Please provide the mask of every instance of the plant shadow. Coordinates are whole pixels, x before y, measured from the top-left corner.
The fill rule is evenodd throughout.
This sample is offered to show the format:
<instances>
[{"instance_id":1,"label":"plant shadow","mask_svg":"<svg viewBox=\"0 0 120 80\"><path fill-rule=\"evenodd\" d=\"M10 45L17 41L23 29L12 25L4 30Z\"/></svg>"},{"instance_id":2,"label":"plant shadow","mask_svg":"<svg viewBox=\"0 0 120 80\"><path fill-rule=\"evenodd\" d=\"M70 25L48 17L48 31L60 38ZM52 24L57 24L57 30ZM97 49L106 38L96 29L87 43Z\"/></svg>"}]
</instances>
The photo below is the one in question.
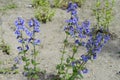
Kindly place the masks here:
<instances>
[{"instance_id":1,"label":"plant shadow","mask_svg":"<svg viewBox=\"0 0 120 80\"><path fill-rule=\"evenodd\" d=\"M120 38L115 38L117 39L111 40L104 46L104 47L102 51L102 53L110 53L108 55L113 58L118 59L120 59Z\"/></svg>"},{"instance_id":2,"label":"plant shadow","mask_svg":"<svg viewBox=\"0 0 120 80\"><path fill-rule=\"evenodd\" d=\"M48 74L43 73L39 73L40 80L60 80L60 77L59 76L52 73Z\"/></svg>"}]
</instances>

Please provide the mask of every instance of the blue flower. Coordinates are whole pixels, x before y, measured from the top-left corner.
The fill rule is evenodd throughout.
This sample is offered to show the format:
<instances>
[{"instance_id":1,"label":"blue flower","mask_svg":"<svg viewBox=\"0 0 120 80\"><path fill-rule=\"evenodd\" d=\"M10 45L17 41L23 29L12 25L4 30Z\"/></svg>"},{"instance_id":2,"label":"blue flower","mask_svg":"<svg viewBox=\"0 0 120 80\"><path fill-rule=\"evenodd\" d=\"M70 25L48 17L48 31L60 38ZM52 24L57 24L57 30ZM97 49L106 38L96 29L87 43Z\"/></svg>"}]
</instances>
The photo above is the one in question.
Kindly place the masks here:
<instances>
[{"instance_id":1,"label":"blue flower","mask_svg":"<svg viewBox=\"0 0 120 80\"><path fill-rule=\"evenodd\" d=\"M17 47L17 48L19 51L20 52L23 50L21 46Z\"/></svg>"},{"instance_id":2,"label":"blue flower","mask_svg":"<svg viewBox=\"0 0 120 80\"><path fill-rule=\"evenodd\" d=\"M107 41L110 40L110 36L109 35L105 35L104 38L104 43L105 43L109 42Z\"/></svg>"},{"instance_id":3,"label":"blue flower","mask_svg":"<svg viewBox=\"0 0 120 80\"><path fill-rule=\"evenodd\" d=\"M89 58L85 55L81 55L82 60L85 62L87 62Z\"/></svg>"},{"instance_id":4,"label":"blue flower","mask_svg":"<svg viewBox=\"0 0 120 80\"><path fill-rule=\"evenodd\" d=\"M29 50L29 46L27 45L25 45L27 52Z\"/></svg>"},{"instance_id":5,"label":"blue flower","mask_svg":"<svg viewBox=\"0 0 120 80\"><path fill-rule=\"evenodd\" d=\"M77 4L75 2L74 4L70 2L68 5L67 12L71 12L71 15L76 15L77 13L76 9L78 8Z\"/></svg>"},{"instance_id":6,"label":"blue flower","mask_svg":"<svg viewBox=\"0 0 120 80\"><path fill-rule=\"evenodd\" d=\"M78 37L79 35L79 38L86 38L86 35L79 33Z\"/></svg>"},{"instance_id":7,"label":"blue flower","mask_svg":"<svg viewBox=\"0 0 120 80\"><path fill-rule=\"evenodd\" d=\"M79 46L80 42L77 38L77 40L75 40L75 44L78 44Z\"/></svg>"},{"instance_id":8,"label":"blue flower","mask_svg":"<svg viewBox=\"0 0 120 80\"><path fill-rule=\"evenodd\" d=\"M79 20L75 17L72 17L68 20L65 21L69 24L76 25L77 25L78 21Z\"/></svg>"},{"instance_id":9,"label":"blue flower","mask_svg":"<svg viewBox=\"0 0 120 80\"><path fill-rule=\"evenodd\" d=\"M18 57L15 57L14 60L17 64L22 64L22 59Z\"/></svg>"},{"instance_id":10,"label":"blue flower","mask_svg":"<svg viewBox=\"0 0 120 80\"><path fill-rule=\"evenodd\" d=\"M17 26L18 25L23 25L24 24L24 20L20 17L17 18L19 19L15 21L15 25Z\"/></svg>"},{"instance_id":11,"label":"blue flower","mask_svg":"<svg viewBox=\"0 0 120 80\"><path fill-rule=\"evenodd\" d=\"M74 61L73 63L72 61L71 66L74 67L76 63Z\"/></svg>"},{"instance_id":12,"label":"blue flower","mask_svg":"<svg viewBox=\"0 0 120 80\"><path fill-rule=\"evenodd\" d=\"M95 54L97 53L93 54L93 59L96 59L97 55Z\"/></svg>"},{"instance_id":13,"label":"blue flower","mask_svg":"<svg viewBox=\"0 0 120 80\"><path fill-rule=\"evenodd\" d=\"M74 37L75 33L74 32L74 28L71 26L70 25L69 32L72 37Z\"/></svg>"},{"instance_id":14,"label":"blue flower","mask_svg":"<svg viewBox=\"0 0 120 80\"><path fill-rule=\"evenodd\" d=\"M86 46L86 43L84 42L81 43L82 46Z\"/></svg>"},{"instance_id":15,"label":"blue flower","mask_svg":"<svg viewBox=\"0 0 120 80\"><path fill-rule=\"evenodd\" d=\"M33 36L33 32L29 31L26 27L25 30L25 31L28 36L31 37Z\"/></svg>"},{"instance_id":16,"label":"blue flower","mask_svg":"<svg viewBox=\"0 0 120 80\"><path fill-rule=\"evenodd\" d=\"M39 27L35 27L34 30L34 32L40 32Z\"/></svg>"},{"instance_id":17,"label":"blue flower","mask_svg":"<svg viewBox=\"0 0 120 80\"><path fill-rule=\"evenodd\" d=\"M34 27L34 31L33 29L34 32L39 32L40 30L39 31L40 24L38 20L31 18L33 19L30 19L28 23L29 27Z\"/></svg>"},{"instance_id":18,"label":"blue flower","mask_svg":"<svg viewBox=\"0 0 120 80\"><path fill-rule=\"evenodd\" d=\"M21 36L21 35L20 31L16 29L15 32L15 33L17 36Z\"/></svg>"},{"instance_id":19,"label":"blue flower","mask_svg":"<svg viewBox=\"0 0 120 80\"><path fill-rule=\"evenodd\" d=\"M86 29L85 30L85 34L87 34L87 35L91 32L89 28L88 28Z\"/></svg>"},{"instance_id":20,"label":"blue flower","mask_svg":"<svg viewBox=\"0 0 120 80\"><path fill-rule=\"evenodd\" d=\"M30 20L29 21L28 23L29 27L31 27L35 26L33 20L32 19Z\"/></svg>"},{"instance_id":21,"label":"blue flower","mask_svg":"<svg viewBox=\"0 0 120 80\"><path fill-rule=\"evenodd\" d=\"M85 74L86 73L88 73L88 69L84 68L86 69L84 69L81 71Z\"/></svg>"},{"instance_id":22,"label":"blue flower","mask_svg":"<svg viewBox=\"0 0 120 80\"><path fill-rule=\"evenodd\" d=\"M76 28L76 30L78 33L82 33L83 31L83 27L82 27L78 25Z\"/></svg>"},{"instance_id":23,"label":"blue flower","mask_svg":"<svg viewBox=\"0 0 120 80\"><path fill-rule=\"evenodd\" d=\"M34 19L35 27L40 27L40 22L36 19Z\"/></svg>"},{"instance_id":24,"label":"blue flower","mask_svg":"<svg viewBox=\"0 0 120 80\"><path fill-rule=\"evenodd\" d=\"M39 20L38 22L37 20L33 18L31 19L30 19L28 23L29 27L38 26L36 27L40 26Z\"/></svg>"},{"instance_id":25,"label":"blue flower","mask_svg":"<svg viewBox=\"0 0 120 80\"><path fill-rule=\"evenodd\" d=\"M90 27L90 21L84 20L86 21L82 22L82 27L85 28L85 29Z\"/></svg>"},{"instance_id":26,"label":"blue flower","mask_svg":"<svg viewBox=\"0 0 120 80\"><path fill-rule=\"evenodd\" d=\"M24 43L24 40L23 39L19 39L18 42L20 43Z\"/></svg>"},{"instance_id":27,"label":"blue flower","mask_svg":"<svg viewBox=\"0 0 120 80\"><path fill-rule=\"evenodd\" d=\"M15 22L15 26L16 26L18 30L24 30L24 26L25 28L24 24L24 20L22 18L18 17L18 18Z\"/></svg>"},{"instance_id":28,"label":"blue flower","mask_svg":"<svg viewBox=\"0 0 120 80\"><path fill-rule=\"evenodd\" d=\"M28 39L28 43L29 43L34 39L31 37L29 38Z\"/></svg>"},{"instance_id":29,"label":"blue flower","mask_svg":"<svg viewBox=\"0 0 120 80\"><path fill-rule=\"evenodd\" d=\"M36 45L40 44L40 40L36 40L38 39L34 40L34 45Z\"/></svg>"}]
</instances>

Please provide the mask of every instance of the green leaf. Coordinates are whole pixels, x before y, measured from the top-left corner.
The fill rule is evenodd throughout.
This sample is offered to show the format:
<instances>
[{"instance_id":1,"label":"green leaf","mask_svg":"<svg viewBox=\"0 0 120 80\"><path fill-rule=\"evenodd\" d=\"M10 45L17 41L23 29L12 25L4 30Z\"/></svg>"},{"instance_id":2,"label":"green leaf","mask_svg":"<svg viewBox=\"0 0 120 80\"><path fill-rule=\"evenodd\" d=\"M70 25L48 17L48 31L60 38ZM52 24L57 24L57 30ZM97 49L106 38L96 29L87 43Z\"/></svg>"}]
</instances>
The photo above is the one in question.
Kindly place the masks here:
<instances>
[{"instance_id":1,"label":"green leaf","mask_svg":"<svg viewBox=\"0 0 120 80\"><path fill-rule=\"evenodd\" d=\"M96 5L96 7L100 7L101 4L99 0Z\"/></svg>"},{"instance_id":2,"label":"green leaf","mask_svg":"<svg viewBox=\"0 0 120 80\"><path fill-rule=\"evenodd\" d=\"M27 50L22 50L24 51L19 52L19 54L26 54Z\"/></svg>"},{"instance_id":3,"label":"green leaf","mask_svg":"<svg viewBox=\"0 0 120 80\"><path fill-rule=\"evenodd\" d=\"M26 62L26 66L29 66L30 64L30 62Z\"/></svg>"},{"instance_id":4,"label":"green leaf","mask_svg":"<svg viewBox=\"0 0 120 80\"><path fill-rule=\"evenodd\" d=\"M26 59L28 58L24 56L23 55L22 60L26 62L30 60L28 59Z\"/></svg>"},{"instance_id":5,"label":"green leaf","mask_svg":"<svg viewBox=\"0 0 120 80\"><path fill-rule=\"evenodd\" d=\"M60 69L60 65L57 65L56 68L57 69L59 70Z\"/></svg>"},{"instance_id":6,"label":"green leaf","mask_svg":"<svg viewBox=\"0 0 120 80\"><path fill-rule=\"evenodd\" d=\"M77 47L75 46L73 46L73 52L76 53L77 51Z\"/></svg>"},{"instance_id":7,"label":"green leaf","mask_svg":"<svg viewBox=\"0 0 120 80\"><path fill-rule=\"evenodd\" d=\"M71 34L67 31L64 32L68 35L69 35Z\"/></svg>"},{"instance_id":8,"label":"green leaf","mask_svg":"<svg viewBox=\"0 0 120 80\"><path fill-rule=\"evenodd\" d=\"M36 73L34 76L33 74L33 79L36 79L34 80L39 79L39 77Z\"/></svg>"},{"instance_id":9,"label":"green leaf","mask_svg":"<svg viewBox=\"0 0 120 80\"><path fill-rule=\"evenodd\" d=\"M83 75L80 73L79 72L78 78L83 78Z\"/></svg>"},{"instance_id":10,"label":"green leaf","mask_svg":"<svg viewBox=\"0 0 120 80\"><path fill-rule=\"evenodd\" d=\"M34 56L37 56L39 52L40 51L35 51Z\"/></svg>"},{"instance_id":11,"label":"green leaf","mask_svg":"<svg viewBox=\"0 0 120 80\"><path fill-rule=\"evenodd\" d=\"M40 63L36 63L36 61L32 59L31 62L34 66L38 65Z\"/></svg>"},{"instance_id":12,"label":"green leaf","mask_svg":"<svg viewBox=\"0 0 120 80\"><path fill-rule=\"evenodd\" d=\"M68 57L66 60L67 63L70 63L70 59Z\"/></svg>"}]
</instances>

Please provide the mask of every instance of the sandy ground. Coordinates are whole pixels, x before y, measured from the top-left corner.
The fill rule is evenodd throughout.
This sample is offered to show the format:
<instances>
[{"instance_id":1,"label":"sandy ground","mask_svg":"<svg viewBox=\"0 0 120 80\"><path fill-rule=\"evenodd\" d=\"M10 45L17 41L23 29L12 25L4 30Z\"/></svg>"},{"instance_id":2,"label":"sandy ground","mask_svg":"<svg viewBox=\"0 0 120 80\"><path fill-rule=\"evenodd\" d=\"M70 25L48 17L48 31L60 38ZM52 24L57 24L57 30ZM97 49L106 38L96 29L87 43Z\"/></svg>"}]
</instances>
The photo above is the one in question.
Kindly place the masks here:
<instances>
[{"instance_id":1,"label":"sandy ground","mask_svg":"<svg viewBox=\"0 0 120 80\"><path fill-rule=\"evenodd\" d=\"M114 18L110 25L110 30L115 33L116 33L118 37L116 39L112 40L109 41L107 45L103 48L102 52L98 55L97 59L92 62L89 61L87 64L87 68L89 69L89 73L84 75L84 79L82 80L120 80L120 73L118 74L117 74L120 70L120 54L118 54L116 53L120 51L120 19L120 0L115 0L116 2L114 9ZM56 13L54 17L52 22L48 22L47 24L41 24L41 28L40 26L41 31L39 35L38 33L38 38L40 38L41 42L41 46L39 46L39 49L40 53L38 57L38 61L39 61L42 63L38 66L42 69L47 71L47 74L54 74L56 73L55 66L59 63L61 54L60 51L63 45L62 42L65 37L65 35L63 30L65 23L64 21L70 16L66 13L66 11L60 9L56 9ZM9 56L2 53L0 55L0 61L4 61L2 62L4 63L0 64L1 69L3 67L10 67L14 63L13 59L18 53L17 49L15 48L19 45L16 39L14 32L15 25L14 24L15 19L17 19L17 17L22 17L26 20L27 20L34 16L34 9L32 8L28 8L28 5L31 4L30 0L13 0L13 2L15 2L19 8L8 10L5 12L0 12L0 18L2 22L2 23L0 26L1 27L3 28L4 34L4 39L6 43L10 45L11 49L11 52ZM94 17L92 14L92 10L91 10L94 6L95 0L90 0L85 2L85 5L82 5L82 8L78 9L78 15L80 19L80 22L85 21L83 20L87 19L91 21L91 27L95 22ZM20 74L14 74L16 75L8 74L10 75L6 74L7 75L0 74L0 80L28 80L21 74L22 70L20 68ZM0 0L0 6L2 6L11 1L8 0ZM83 54L85 51L84 49L80 49L79 55Z\"/></svg>"}]
</instances>

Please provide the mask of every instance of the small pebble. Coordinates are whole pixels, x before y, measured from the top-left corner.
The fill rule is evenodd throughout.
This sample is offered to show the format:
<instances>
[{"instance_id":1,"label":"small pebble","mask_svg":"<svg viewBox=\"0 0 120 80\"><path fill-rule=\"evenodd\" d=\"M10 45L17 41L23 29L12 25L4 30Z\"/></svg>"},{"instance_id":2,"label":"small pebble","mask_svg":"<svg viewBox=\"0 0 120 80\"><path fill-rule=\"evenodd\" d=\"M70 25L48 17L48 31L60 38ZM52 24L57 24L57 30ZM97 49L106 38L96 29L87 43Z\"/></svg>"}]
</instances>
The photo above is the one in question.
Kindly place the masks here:
<instances>
[{"instance_id":1,"label":"small pebble","mask_svg":"<svg viewBox=\"0 0 120 80\"><path fill-rule=\"evenodd\" d=\"M32 8L34 6L31 4L25 6L28 8Z\"/></svg>"}]
</instances>

